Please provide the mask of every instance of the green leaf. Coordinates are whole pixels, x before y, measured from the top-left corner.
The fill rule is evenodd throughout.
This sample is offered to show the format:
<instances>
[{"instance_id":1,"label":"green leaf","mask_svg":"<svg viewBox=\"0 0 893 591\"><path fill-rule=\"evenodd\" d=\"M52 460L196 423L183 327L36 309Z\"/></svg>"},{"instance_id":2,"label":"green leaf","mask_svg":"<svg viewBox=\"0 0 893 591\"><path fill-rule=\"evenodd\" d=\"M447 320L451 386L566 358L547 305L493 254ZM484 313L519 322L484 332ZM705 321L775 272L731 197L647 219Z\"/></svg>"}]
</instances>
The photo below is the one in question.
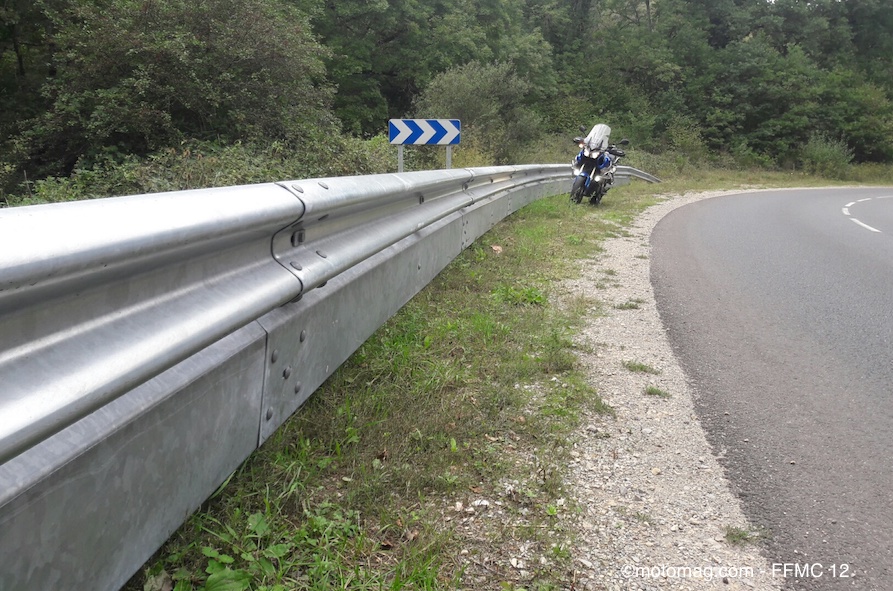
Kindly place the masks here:
<instances>
[{"instance_id":1,"label":"green leaf","mask_svg":"<svg viewBox=\"0 0 893 591\"><path fill-rule=\"evenodd\" d=\"M225 570L212 574L208 579L205 585L204 591L244 591L249 588L252 578L251 574L243 570L235 570L225 569Z\"/></svg>"},{"instance_id":2,"label":"green leaf","mask_svg":"<svg viewBox=\"0 0 893 591\"><path fill-rule=\"evenodd\" d=\"M219 552L215 548L211 547L202 547L201 551L204 556L211 558L216 558L219 556Z\"/></svg>"},{"instance_id":3,"label":"green leaf","mask_svg":"<svg viewBox=\"0 0 893 591\"><path fill-rule=\"evenodd\" d=\"M271 546L264 551L265 555L271 558L280 558L284 556L289 553L292 548L291 544L278 544Z\"/></svg>"},{"instance_id":4,"label":"green leaf","mask_svg":"<svg viewBox=\"0 0 893 591\"><path fill-rule=\"evenodd\" d=\"M210 559L206 571L207 573L211 574L218 573L226 568L219 561L215 559Z\"/></svg>"},{"instance_id":5,"label":"green leaf","mask_svg":"<svg viewBox=\"0 0 893 591\"><path fill-rule=\"evenodd\" d=\"M269 532L269 526L264 515L258 512L251 515L248 521L249 529L258 536L262 536Z\"/></svg>"},{"instance_id":6,"label":"green leaf","mask_svg":"<svg viewBox=\"0 0 893 591\"><path fill-rule=\"evenodd\" d=\"M263 557L258 560L258 562L262 571L265 576L270 577L274 575L276 571L275 567L271 561L267 558Z\"/></svg>"}]
</instances>

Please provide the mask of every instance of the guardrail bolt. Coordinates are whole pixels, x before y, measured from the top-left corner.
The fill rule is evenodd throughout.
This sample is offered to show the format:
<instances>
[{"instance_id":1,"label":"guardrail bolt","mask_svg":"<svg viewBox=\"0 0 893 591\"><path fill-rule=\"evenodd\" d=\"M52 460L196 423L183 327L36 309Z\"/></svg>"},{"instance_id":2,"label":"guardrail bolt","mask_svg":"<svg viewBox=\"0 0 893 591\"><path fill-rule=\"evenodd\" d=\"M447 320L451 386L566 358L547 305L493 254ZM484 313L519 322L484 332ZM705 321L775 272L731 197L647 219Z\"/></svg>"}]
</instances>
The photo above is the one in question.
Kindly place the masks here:
<instances>
[{"instance_id":1,"label":"guardrail bolt","mask_svg":"<svg viewBox=\"0 0 893 591\"><path fill-rule=\"evenodd\" d=\"M294 269L298 271L302 271L303 269L302 265L297 262L291 262L290 264Z\"/></svg>"},{"instance_id":2,"label":"guardrail bolt","mask_svg":"<svg viewBox=\"0 0 893 591\"><path fill-rule=\"evenodd\" d=\"M319 181L318 183L321 187L325 189L329 189L329 187L326 183Z\"/></svg>"},{"instance_id":3,"label":"guardrail bolt","mask_svg":"<svg viewBox=\"0 0 893 591\"><path fill-rule=\"evenodd\" d=\"M327 258L327 254L323 251L321 250L317 250L316 253L317 254L321 257L323 258Z\"/></svg>"},{"instance_id":4,"label":"guardrail bolt","mask_svg":"<svg viewBox=\"0 0 893 591\"><path fill-rule=\"evenodd\" d=\"M302 330L299 338L301 343L303 343L305 341L306 337L306 330Z\"/></svg>"},{"instance_id":5,"label":"guardrail bolt","mask_svg":"<svg viewBox=\"0 0 893 591\"><path fill-rule=\"evenodd\" d=\"M297 382L294 387L294 392L295 394L299 394L301 390L302 386L301 382Z\"/></svg>"},{"instance_id":6,"label":"guardrail bolt","mask_svg":"<svg viewBox=\"0 0 893 591\"><path fill-rule=\"evenodd\" d=\"M301 229L293 233L291 239L292 246L295 247L301 244L305 241L305 230Z\"/></svg>"},{"instance_id":7,"label":"guardrail bolt","mask_svg":"<svg viewBox=\"0 0 893 591\"><path fill-rule=\"evenodd\" d=\"M290 376L292 372L292 367L288 367L283 371L283 375L282 373L284 379L288 379Z\"/></svg>"},{"instance_id":8,"label":"guardrail bolt","mask_svg":"<svg viewBox=\"0 0 893 591\"><path fill-rule=\"evenodd\" d=\"M299 193L304 193L304 189L301 186L294 184L293 183L292 188Z\"/></svg>"},{"instance_id":9,"label":"guardrail bolt","mask_svg":"<svg viewBox=\"0 0 893 591\"><path fill-rule=\"evenodd\" d=\"M271 358L271 363L275 364L278 359L279 355L279 351L275 349L272 353Z\"/></svg>"},{"instance_id":10,"label":"guardrail bolt","mask_svg":"<svg viewBox=\"0 0 893 591\"><path fill-rule=\"evenodd\" d=\"M266 420L268 421L272 419L273 415L273 410L272 408L268 408L266 415Z\"/></svg>"}]
</instances>

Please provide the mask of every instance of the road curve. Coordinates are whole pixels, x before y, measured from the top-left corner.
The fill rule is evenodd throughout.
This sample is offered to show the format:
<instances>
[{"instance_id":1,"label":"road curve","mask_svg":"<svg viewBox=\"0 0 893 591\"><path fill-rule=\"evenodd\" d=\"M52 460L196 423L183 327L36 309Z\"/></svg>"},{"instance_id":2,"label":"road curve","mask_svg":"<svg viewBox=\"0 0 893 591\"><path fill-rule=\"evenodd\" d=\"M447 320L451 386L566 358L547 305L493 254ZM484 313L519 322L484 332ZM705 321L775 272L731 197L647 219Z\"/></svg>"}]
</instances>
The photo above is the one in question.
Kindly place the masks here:
<instances>
[{"instance_id":1,"label":"road curve","mask_svg":"<svg viewBox=\"0 0 893 591\"><path fill-rule=\"evenodd\" d=\"M840 189L768 191L710 198L672 211L653 231L651 278L663 323L694 390L700 417L750 520L767 531L767 557L796 589L893 589L893 188Z\"/></svg>"}]
</instances>

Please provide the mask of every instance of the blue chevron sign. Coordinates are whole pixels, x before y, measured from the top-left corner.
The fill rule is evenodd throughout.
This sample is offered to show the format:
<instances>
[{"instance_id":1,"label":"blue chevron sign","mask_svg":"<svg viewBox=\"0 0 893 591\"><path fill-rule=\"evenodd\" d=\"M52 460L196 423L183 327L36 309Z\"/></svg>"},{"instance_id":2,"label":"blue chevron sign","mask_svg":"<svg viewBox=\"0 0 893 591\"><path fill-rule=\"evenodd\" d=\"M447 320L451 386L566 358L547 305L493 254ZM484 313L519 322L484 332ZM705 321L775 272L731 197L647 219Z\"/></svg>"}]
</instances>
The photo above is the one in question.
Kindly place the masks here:
<instances>
[{"instance_id":1,"label":"blue chevron sign","mask_svg":"<svg viewBox=\"0 0 893 591\"><path fill-rule=\"evenodd\" d=\"M389 143L397 145L455 145L460 143L461 122L456 119L390 119L389 124Z\"/></svg>"}]
</instances>

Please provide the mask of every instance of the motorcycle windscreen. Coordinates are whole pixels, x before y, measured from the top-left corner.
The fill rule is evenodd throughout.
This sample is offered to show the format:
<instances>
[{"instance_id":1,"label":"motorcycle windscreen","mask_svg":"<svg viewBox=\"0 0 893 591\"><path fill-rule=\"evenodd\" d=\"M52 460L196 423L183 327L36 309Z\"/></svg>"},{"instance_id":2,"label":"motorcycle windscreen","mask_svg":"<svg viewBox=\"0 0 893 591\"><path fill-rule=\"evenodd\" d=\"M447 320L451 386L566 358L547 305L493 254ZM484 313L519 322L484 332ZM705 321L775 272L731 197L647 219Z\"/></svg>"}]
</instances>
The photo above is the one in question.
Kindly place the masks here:
<instances>
[{"instance_id":1,"label":"motorcycle windscreen","mask_svg":"<svg viewBox=\"0 0 893 591\"><path fill-rule=\"evenodd\" d=\"M587 147L592 151L606 150L609 144L609 139L611 131L610 127L604 124L596 124L589 133L585 140Z\"/></svg>"}]
</instances>

